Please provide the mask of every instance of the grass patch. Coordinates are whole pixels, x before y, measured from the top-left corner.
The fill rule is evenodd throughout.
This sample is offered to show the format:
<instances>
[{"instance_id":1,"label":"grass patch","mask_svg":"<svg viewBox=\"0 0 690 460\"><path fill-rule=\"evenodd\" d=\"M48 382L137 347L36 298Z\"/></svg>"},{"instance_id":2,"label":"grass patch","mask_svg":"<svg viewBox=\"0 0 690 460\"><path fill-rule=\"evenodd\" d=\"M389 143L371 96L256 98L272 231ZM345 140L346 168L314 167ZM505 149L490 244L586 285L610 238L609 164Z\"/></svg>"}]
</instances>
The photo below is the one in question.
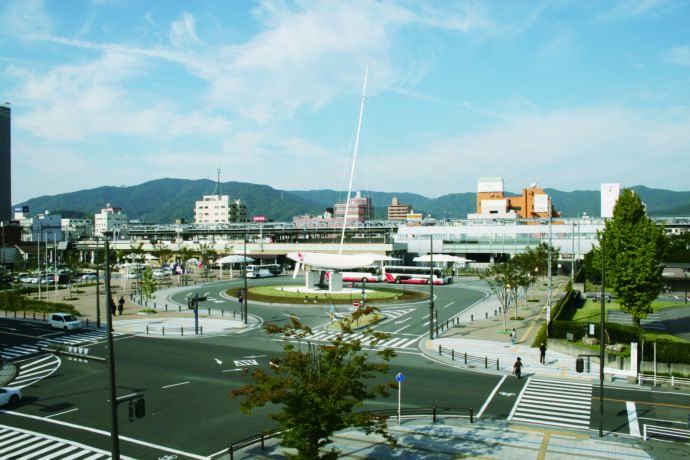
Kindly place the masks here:
<instances>
[{"instance_id":1,"label":"grass patch","mask_svg":"<svg viewBox=\"0 0 690 460\"><path fill-rule=\"evenodd\" d=\"M600 318L601 304L600 300L587 299L581 302L581 306L577 308L571 308L561 314L559 319L565 321L582 321L598 323ZM682 306L676 301L654 301L652 304L653 312L655 313L662 309ZM605 303L605 308L606 312L615 311L620 311L620 305L615 299Z\"/></svg>"},{"instance_id":2,"label":"grass patch","mask_svg":"<svg viewBox=\"0 0 690 460\"><path fill-rule=\"evenodd\" d=\"M294 290L295 285L290 285L290 290L285 289L288 285L273 285L271 286L256 286L248 288L249 293L248 300L269 303L294 304L350 304L354 301L361 301L361 291L349 292L298 292ZM399 289L380 287L374 287L368 285L366 291L366 300L367 304L378 303L412 302L428 299L428 293L411 289ZM229 296L237 298L242 288L233 288L226 291Z\"/></svg>"}]
</instances>

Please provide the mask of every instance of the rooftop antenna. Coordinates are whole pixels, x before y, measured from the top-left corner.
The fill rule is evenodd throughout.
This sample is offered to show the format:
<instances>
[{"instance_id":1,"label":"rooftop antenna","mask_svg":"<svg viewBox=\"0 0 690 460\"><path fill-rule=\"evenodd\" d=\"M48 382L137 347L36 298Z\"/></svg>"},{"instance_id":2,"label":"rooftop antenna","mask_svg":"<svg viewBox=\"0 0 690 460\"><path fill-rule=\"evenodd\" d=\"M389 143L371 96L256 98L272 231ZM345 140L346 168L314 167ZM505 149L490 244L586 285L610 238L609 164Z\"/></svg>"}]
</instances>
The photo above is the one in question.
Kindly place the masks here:
<instances>
[{"instance_id":1,"label":"rooftop antenna","mask_svg":"<svg viewBox=\"0 0 690 460\"><path fill-rule=\"evenodd\" d=\"M367 79L369 63L367 63L365 67L364 81L357 128L355 141L352 164L346 201L345 213L343 219L343 223L339 250L339 254L342 254L345 232L346 223L349 210L350 198L357 155L361 129L365 100Z\"/></svg>"},{"instance_id":2,"label":"rooftop antenna","mask_svg":"<svg viewBox=\"0 0 690 460\"><path fill-rule=\"evenodd\" d=\"M213 195L217 195L220 200L221 197L221 191L220 176L221 170L219 167L217 170L217 183L213 193Z\"/></svg>"}]
</instances>

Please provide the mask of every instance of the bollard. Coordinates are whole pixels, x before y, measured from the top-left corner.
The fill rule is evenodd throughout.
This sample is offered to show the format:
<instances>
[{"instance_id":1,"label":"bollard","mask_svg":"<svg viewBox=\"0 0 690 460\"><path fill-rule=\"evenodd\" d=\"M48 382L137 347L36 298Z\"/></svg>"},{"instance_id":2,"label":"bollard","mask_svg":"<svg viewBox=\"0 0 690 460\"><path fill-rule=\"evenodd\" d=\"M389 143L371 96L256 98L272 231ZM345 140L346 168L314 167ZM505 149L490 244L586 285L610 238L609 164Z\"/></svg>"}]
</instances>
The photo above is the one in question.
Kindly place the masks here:
<instances>
[{"instance_id":1,"label":"bollard","mask_svg":"<svg viewBox=\"0 0 690 460\"><path fill-rule=\"evenodd\" d=\"M498 314L497 310L494 310L494 315L497 316Z\"/></svg>"},{"instance_id":2,"label":"bollard","mask_svg":"<svg viewBox=\"0 0 690 460\"><path fill-rule=\"evenodd\" d=\"M233 310L233 319L235 319L236 312Z\"/></svg>"},{"instance_id":3,"label":"bollard","mask_svg":"<svg viewBox=\"0 0 690 460\"><path fill-rule=\"evenodd\" d=\"M497 357L496 364L496 369L498 372L499 368L499 360Z\"/></svg>"},{"instance_id":4,"label":"bollard","mask_svg":"<svg viewBox=\"0 0 690 460\"><path fill-rule=\"evenodd\" d=\"M433 418L433 423L435 423L437 419L436 414L437 416L437 410L436 406L433 406L433 415L432 420Z\"/></svg>"},{"instance_id":5,"label":"bollard","mask_svg":"<svg viewBox=\"0 0 690 460\"><path fill-rule=\"evenodd\" d=\"M89 326L89 318L87 318L86 321L86 327L88 330ZM34 318L35 320L35 317Z\"/></svg>"},{"instance_id":6,"label":"bollard","mask_svg":"<svg viewBox=\"0 0 690 460\"><path fill-rule=\"evenodd\" d=\"M472 425L473 421L473 408L470 408L469 410L470 418L470 422Z\"/></svg>"},{"instance_id":7,"label":"bollard","mask_svg":"<svg viewBox=\"0 0 690 460\"><path fill-rule=\"evenodd\" d=\"M488 357L485 356L485 368L488 368Z\"/></svg>"},{"instance_id":8,"label":"bollard","mask_svg":"<svg viewBox=\"0 0 690 460\"><path fill-rule=\"evenodd\" d=\"M471 314L471 322L473 322L473 314Z\"/></svg>"},{"instance_id":9,"label":"bollard","mask_svg":"<svg viewBox=\"0 0 690 460\"><path fill-rule=\"evenodd\" d=\"M439 347L439 355L442 356L442 348L440 344Z\"/></svg>"},{"instance_id":10,"label":"bollard","mask_svg":"<svg viewBox=\"0 0 690 460\"><path fill-rule=\"evenodd\" d=\"M467 364L467 352L465 352L464 355L464 364Z\"/></svg>"},{"instance_id":11,"label":"bollard","mask_svg":"<svg viewBox=\"0 0 690 460\"><path fill-rule=\"evenodd\" d=\"M149 327L147 323L146 328L146 335L149 335Z\"/></svg>"},{"instance_id":12,"label":"bollard","mask_svg":"<svg viewBox=\"0 0 690 460\"><path fill-rule=\"evenodd\" d=\"M200 326L200 335L203 335L203 326Z\"/></svg>"},{"instance_id":13,"label":"bollard","mask_svg":"<svg viewBox=\"0 0 690 460\"><path fill-rule=\"evenodd\" d=\"M165 311L169 310L168 309L168 306L166 302L165 307Z\"/></svg>"},{"instance_id":14,"label":"bollard","mask_svg":"<svg viewBox=\"0 0 690 460\"><path fill-rule=\"evenodd\" d=\"M181 305L178 305L178 312L181 312Z\"/></svg>"},{"instance_id":15,"label":"bollard","mask_svg":"<svg viewBox=\"0 0 690 460\"><path fill-rule=\"evenodd\" d=\"M211 310L209 307L208 312L209 317L211 314Z\"/></svg>"},{"instance_id":16,"label":"bollard","mask_svg":"<svg viewBox=\"0 0 690 460\"><path fill-rule=\"evenodd\" d=\"M165 333L165 327L163 324L162 329L162 334L164 337Z\"/></svg>"},{"instance_id":17,"label":"bollard","mask_svg":"<svg viewBox=\"0 0 690 460\"><path fill-rule=\"evenodd\" d=\"M156 309L157 307L156 306L156 302L154 302L154 307L152 308Z\"/></svg>"},{"instance_id":18,"label":"bollard","mask_svg":"<svg viewBox=\"0 0 690 460\"><path fill-rule=\"evenodd\" d=\"M485 319L488 319L488 312L485 312Z\"/></svg>"},{"instance_id":19,"label":"bollard","mask_svg":"<svg viewBox=\"0 0 690 460\"><path fill-rule=\"evenodd\" d=\"M181 330L181 336L185 335L184 334L182 325L180 328Z\"/></svg>"},{"instance_id":20,"label":"bollard","mask_svg":"<svg viewBox=\"0 0 690 460\"><path fill-rule=\"evenodd\" d=\"M451 349L451 356L453 362L454 360L454 349Z\"/></svg>"}]
</instances>

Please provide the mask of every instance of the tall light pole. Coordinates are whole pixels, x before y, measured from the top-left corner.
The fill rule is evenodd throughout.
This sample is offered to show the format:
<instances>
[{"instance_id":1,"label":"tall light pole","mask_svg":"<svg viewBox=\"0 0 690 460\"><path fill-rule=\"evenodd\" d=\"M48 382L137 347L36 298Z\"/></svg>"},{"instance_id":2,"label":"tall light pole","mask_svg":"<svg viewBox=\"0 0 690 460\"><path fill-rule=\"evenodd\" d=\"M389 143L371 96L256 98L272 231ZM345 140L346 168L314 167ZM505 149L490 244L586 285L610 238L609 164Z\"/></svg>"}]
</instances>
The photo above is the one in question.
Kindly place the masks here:
<instances>
[{"instance_id":1,"label":"tall light pole","mask_svg":"<svg viewBox=\"0 0 690 460\"><path fill-rule=\"evenodd\" d=\"M99 330L101 326L100 305L100 292L99 286L100 282L99 277L99 268L98 264L99 260L99 239L98 235L95 235L96 243L96 251L95 255L96 269L96 315L97 327Z\"/></svg>"},{"instance_id":2,"label":"tall light pole","mask_svg":"<svg viewBox=\"0 0 690 460\"><path fill-rule=\"evenodd\" d=\"M244 299L242 307L242 314L245 324L249 323L248 322L248 299L247 276L247 248L246 250L247 242L247 238L246 227L245 230L244 236L243 263L243 271L244 293Z\"/></svg>"},{"instance_id":3,"label":"tall light pole","mask_svg":"<svg viewBox=\"0 0 690 460\"><path fill-rule=\"evenodd\" d=\"M605 350L604 345L605 333L604 329L605 325L605 248L605 235L602 231L601 248L601 296L600 319L600 364L599 368L600 384L599 419L600 417L599 432L599 436L603 437L604 400L604 370Z\"/></svg>"},{"instance_id":4,"label":"tall light pole","mask_svg":"<svg viewBox=\"0 0 690 460\"><path fill-rule=\"evenodd\" d=\"M119 428L117 414L117 406L115 370L112 321L113 313L112 309L114 305L111 301L109 257L109 241L105 238L105 292L107 309L107 338L108 358L109 380L110 411L111 419L111 458L120 459L119 438Z\"/></svg>"},{"instance_id":5,"label":"tall light pole","mask_svg":"<svg viewBox=\"0 0 690 460\"><path fill-rule=\"evenodd\" d=\"M685 277L685 304L689 303L688 302L688 272L690 269L684 268L683 270Z\"/></svg>"},{"instance_id":6,"label":"tall light pole","mask_svg":"<svg viewBox=\"0 0 690 460\"><path fill-rule=\"evenodd\" d=\"M575 225L575 221L572 222L571 241L572 241L571 248L572 257L571 258L571 287L574 283L575 261Z\"/></svg>"},{"instance_id":7,"label":"tall light pole","mask_svg":"<svg viewBox=\"0 0 690 460\"><path fill-rule=\"evenodd\" d=\"M548 210L549 214L548 219L548 245L547 258L548 256L547 265L548 277L547 300L547 308L551 308L552 292L552 210L551 199L549 196L548 205L549 203Z\"/></svg>"},{"instance_id":8,"label":"tall light pole","mask_svg":"<svg viewBox=\"0 0 690 460\"><path fill-rule=\"evenodd\" d=\"M429 303L430 319L430 323L429 336L430 340L433 339L434 323L434 300L433 285L434 287L433 278L434 273L433 258L433 235L430 235L430 276L429 281L430 287L430 299Z\"/></svg>"}]
</instances>

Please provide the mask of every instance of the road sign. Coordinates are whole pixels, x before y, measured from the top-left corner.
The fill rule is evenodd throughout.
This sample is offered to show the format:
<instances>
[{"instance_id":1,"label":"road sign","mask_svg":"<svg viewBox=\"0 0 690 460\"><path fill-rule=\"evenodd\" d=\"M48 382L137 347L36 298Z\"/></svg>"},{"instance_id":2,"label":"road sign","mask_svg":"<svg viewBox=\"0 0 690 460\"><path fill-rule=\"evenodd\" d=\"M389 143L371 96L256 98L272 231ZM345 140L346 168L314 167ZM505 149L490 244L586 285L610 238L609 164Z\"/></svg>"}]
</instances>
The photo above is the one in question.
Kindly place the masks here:
<instances>
[{"instance_id":1,"label":"road sign","mask_svg":"<svg viewBox=\"0 0 690 460\"><path fill-rule=\"evenodd\" d=\"M358 308L360 306L360 302L358 301L353 301L353 303L352 303L354 308Z\"/></svg>"},{"instance_id":2,"label":"road sign","mask_svg":"<svg viewBox=\"0 0 690 460\"><path fill-rule=\"evenodd\" d=\"M396 376L396 381L400 382L404 381L404 375L402 373L398 373Z\"/></svg>"}]
</instances>

